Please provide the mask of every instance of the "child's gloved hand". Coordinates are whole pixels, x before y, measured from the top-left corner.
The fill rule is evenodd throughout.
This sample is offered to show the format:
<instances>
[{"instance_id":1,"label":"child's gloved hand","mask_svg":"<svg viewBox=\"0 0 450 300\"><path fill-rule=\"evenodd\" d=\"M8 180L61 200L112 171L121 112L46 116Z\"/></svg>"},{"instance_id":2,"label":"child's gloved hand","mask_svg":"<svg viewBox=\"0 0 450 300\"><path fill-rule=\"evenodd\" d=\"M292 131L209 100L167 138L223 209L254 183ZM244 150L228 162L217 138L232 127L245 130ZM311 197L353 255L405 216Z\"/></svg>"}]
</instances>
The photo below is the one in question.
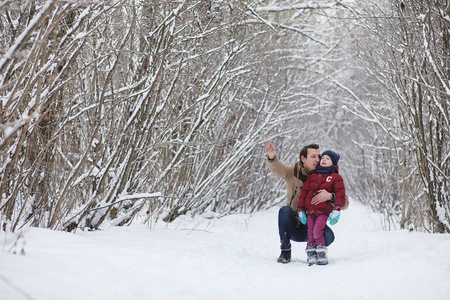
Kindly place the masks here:
<instances>
[{"instance_id":1,"label":"child's gloved hand","mask_svg":"<svg viewBox=\"0 0 450 300\"><path fill-rule=\"evenodd\" d=\"M335 225L338 221L340 217L340 210L333 210L328 219L328 220L330 223L330 225Z\"/></svg>"},{"instance_id":2,"label":"child's gloved hand","mask_svg":"<svg viewBox=\"0 0 450 300\"><path fill-rule=\"evenodd\" d=\"M307 221L307 217L306 216L305 211L299 211L298 214L299 219L302 224L306 225Z\"/></svg>"}]
</instances>

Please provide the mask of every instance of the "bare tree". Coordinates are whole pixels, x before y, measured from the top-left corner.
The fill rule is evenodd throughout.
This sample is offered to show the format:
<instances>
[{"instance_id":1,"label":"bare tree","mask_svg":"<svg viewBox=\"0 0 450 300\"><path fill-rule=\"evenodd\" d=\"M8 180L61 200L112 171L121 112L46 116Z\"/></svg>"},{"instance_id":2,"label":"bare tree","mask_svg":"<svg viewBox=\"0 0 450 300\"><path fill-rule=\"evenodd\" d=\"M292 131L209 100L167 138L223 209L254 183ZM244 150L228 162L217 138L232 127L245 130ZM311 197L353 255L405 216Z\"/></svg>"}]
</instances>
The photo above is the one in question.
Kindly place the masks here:
<instances>
[{"instance_id":1,"label":"bare tree","mask_svg":"<svg viewBox=\"0 0 450 300\"><path fill-rule=\"evenodd\" d=\"M374 126L368 128L374 137L367 144L365 151L375 163L366 176L373 179L374 197L371 201L376 210L383 212L388 219L392 219L403 227L413 226L436 232L449 232L450 208L449 197L449 107L450 101L448 69L449 68L448 3L439 3L435 1L389 1L378 3L370 1L358 1L352 12L359 25L354 41L356 53L367 77L365 87L334 81L348 95L359 108L350 111L363 117L365 122Z\"/></svg>"},{"instance_id":2,"label":"bare tree","mask_svg":"<svg viewBox=\"0 0 450 300\"><path fill-rule=\"evenodd\" d=\"M1 5L1 54L0 67L1 127L0 154L2 158L0 194L0 207L3 230L16 230L27 224L71 231L77 228L97 228L107 219L118 225L128 224L138 216L145 223L161 218L168 222L185 213L213 212L219 215L235 211L252 211L278 204L282 183L268 182L261 148L268 139L275 139L286 157L296 157L304 141L296 138L315 127L316 95L324 81L328 63L341 39L328 32L333 26L326 17L344 8L339 1L290 1L288 5L283 1L147 1L116 0L73 3L61 1L7 2Z\"/></svg>"}]
</instances>

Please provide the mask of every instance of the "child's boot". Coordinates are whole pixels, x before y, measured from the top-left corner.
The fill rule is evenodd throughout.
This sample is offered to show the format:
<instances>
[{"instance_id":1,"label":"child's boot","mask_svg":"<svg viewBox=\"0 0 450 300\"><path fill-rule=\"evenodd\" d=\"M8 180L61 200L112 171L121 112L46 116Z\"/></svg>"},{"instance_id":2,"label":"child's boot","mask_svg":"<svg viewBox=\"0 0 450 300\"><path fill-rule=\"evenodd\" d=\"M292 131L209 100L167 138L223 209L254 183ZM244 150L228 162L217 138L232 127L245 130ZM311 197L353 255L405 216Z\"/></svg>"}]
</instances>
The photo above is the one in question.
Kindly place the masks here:
<instances>
[{"instance_id":1,"label":"child's boot","mask_svg":"<svg viewBox=\"0 0 450 300\"><path fill-rule=\"evenodd\" d=\"M307 246L306 251L305 249L307 256L307 261L309 265L310 266L316 263L317 261L317 257L316 248L314 247Z\"/></svg>"},{"instance_id":2,"label":"child's boot","mask_svg":"<svg viewBox=\"0 0 450 300\"><path fill-rule=\"evenodd\" d=\"M316 264L319 265L327 265L328 263L327 252L327 248L324 246L318 246L316 249L317 256L317 260Z\"/></svg>"}]
</instances>

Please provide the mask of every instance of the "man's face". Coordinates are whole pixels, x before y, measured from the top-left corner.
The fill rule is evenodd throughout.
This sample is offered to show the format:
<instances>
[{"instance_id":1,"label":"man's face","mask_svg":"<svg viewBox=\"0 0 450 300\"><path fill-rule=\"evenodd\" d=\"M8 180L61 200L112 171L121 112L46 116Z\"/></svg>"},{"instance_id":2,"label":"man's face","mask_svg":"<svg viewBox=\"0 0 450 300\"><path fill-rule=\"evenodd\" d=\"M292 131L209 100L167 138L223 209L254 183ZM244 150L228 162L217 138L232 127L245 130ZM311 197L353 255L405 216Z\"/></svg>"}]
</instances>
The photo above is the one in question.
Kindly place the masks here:
<instances>
[{"instance_id":1,"label":"man's face","mask_svg":"<svg viewBox=\"0 0 450 300\"><path fill-rule=\"evenodd\" d=\"M310 172L316 169L319 163L320 159L320 153L318 149L307 148L307 155L306 159L303 155L301 158L303 165L304 168Z\"/></svg>"}]
</instances>

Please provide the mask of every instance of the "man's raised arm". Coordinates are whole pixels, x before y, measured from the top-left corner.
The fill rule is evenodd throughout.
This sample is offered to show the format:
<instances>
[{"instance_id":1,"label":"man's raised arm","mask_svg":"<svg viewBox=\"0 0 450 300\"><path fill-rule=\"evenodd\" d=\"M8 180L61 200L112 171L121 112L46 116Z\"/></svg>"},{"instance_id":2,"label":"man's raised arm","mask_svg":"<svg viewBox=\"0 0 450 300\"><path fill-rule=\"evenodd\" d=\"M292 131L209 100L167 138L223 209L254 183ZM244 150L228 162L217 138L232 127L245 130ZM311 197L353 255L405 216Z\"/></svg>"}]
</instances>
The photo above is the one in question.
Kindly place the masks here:
<instances>
[{"instance_id":1,"label":"man's raised arm","mask_svg":"<svg viewBox=\"0 0 450 300\"><path fill-rule=\"evenodd\" d=\"M268 156L269 159L272 160L275 158L276 154L276 150L273 144L269 141L266 147L265 146L265 151Z\"/></svg>"}]
</instances>

